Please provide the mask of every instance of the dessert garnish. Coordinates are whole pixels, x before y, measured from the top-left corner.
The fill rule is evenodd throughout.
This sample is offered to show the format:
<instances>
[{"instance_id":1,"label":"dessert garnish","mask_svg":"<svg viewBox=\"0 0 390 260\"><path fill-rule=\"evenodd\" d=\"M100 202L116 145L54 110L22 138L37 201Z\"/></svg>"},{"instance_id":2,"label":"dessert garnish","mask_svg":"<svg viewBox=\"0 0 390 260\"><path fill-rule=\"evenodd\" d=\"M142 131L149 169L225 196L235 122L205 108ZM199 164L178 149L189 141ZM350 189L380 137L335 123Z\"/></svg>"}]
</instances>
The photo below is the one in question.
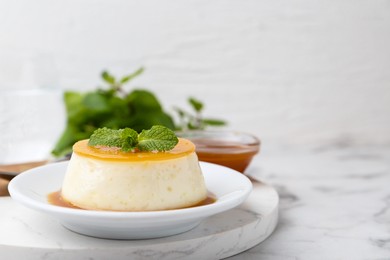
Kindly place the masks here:
<instances>
[{"instance_id":1,"label":"dessert garnish","mask_svg":"<svg viewBox=\"0 0 390 260\"><path fill-rule=\"evenodd\" d=\"M106 128L106 127L95 130L88 142L88 146L95 146L116 147L125 152L147 151L154 152L160 152L172 150L178 142L178 139L172 130L162 125L154 125L148 130L143 130L139 134L134 130L130 128L126 128L117 130Z\"/></svg>"},{"instance_id":2,"label":"dessert garnish","mask_svg":"<svg viewBox=\"0 0 390 260\"><path fill-rule=\"evenodd\" d=\"M155 125L162 125L174 130L203 129L207 127L222 126L226 123L220 120L212 119L203 117L204 104L199 100L192 97L188 99L191 111L179 108L176 108L180 122L174 122L173 116L166 112L162 104L159 100L156 94L146 89L135 88L129 91L125 85L143 73L144 69L140 68L134 72L119 78L106 71L101 74L105 86L87 92L65 91L63 96L65 104L67 119L66 127L52 150L52 154L56 157L61 157L71 153L73 144L78 141L86 139L90 137L94 130L99 128L106 127L113 129L121 129L129 127L140 133L144 129L148 129Z\"/></svg>"}]
</instances>

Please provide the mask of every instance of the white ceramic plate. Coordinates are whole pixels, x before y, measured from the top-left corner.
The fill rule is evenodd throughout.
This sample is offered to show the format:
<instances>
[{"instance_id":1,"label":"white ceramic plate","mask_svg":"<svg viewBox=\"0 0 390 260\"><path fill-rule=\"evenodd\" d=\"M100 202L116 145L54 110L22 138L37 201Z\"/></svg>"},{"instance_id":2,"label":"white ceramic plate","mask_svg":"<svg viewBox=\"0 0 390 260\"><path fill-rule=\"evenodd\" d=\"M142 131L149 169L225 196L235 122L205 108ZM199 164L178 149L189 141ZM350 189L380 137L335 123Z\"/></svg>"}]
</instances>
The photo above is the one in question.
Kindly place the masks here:
<instances>
[{"instance_id":1,"label":"white ceramic plate","mask_svg":"<svg viewBox=\"0 0 390 260\"><path fill-rule=\"evenodd\" d=\"M197 226L203 219L215 214L234 208L243 202L248 196L253 188L249 179L239 172L226 167L204 162L200 163L208 191L216 196L216 202L207 205L182 209L162 211L140 212L125 212L99 211L75 209L52 205L48 203L47 197L49 193L60 190L68 162L61 162L46 165L29 170L16 176L9 184L9 191L13 199L28 207L49 214L58 219L67 228L78 233L90 236L113 239L141 239L167 236L185 232Z\"/></svg>"}]
</instances>

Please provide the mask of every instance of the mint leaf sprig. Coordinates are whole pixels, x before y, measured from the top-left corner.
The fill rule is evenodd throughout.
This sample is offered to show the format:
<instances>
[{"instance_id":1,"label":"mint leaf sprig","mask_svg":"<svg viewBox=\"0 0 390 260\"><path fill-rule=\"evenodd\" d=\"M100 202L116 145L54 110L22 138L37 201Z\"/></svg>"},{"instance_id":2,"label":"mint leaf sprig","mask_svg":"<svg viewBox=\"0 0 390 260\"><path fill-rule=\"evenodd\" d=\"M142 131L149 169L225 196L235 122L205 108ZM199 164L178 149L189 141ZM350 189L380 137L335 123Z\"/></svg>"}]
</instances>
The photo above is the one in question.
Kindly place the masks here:
<instances>
[{"instance_id":1,"label":"mint leaf sprig","mask_svg":"<svg viewBox=\"0 0 390 260\"><path fill-rule=\"evenodd\" d=\"M180 108L176 107L174 109L178 114L180 121L180 126L176 126L178 130L202 130L210 126L222 126L227 125L225 121L219 119L205 118L203 117L202 113L204 109L204 103L199 100L193 97L188 98L188 102L192 109L193 113L188 112Z\"/></svg>"},{"instance_id":2,"label":"mint leaf sprig","mask_svg":"<svg viewBox=\"0 0 390 260\"><path fill-rule=\"evenodd\" d=\"M136 151L136 150L143 151L167 151L171 150L175 147L178 142L178 139L173 131L168 128L161 125L156 125L148 130L144 130L139 134L134 130L130 128L126 128L117 130L106 128L100 128L94 131L89 140L88 145L93 146L99 146L116 147L125 152Z\"/></svg>"},{"instance_id":3,"label":"mint leaf sprig","mask_svg":"<svg viewBox=\"0 0 390 260\"><path fill-rule=\"evenodd\" d=\"M144 129L148 129L155 125L162 125L175 130L175 123L171 115L166 112L156 95L152 92L146 89L134 88L128 92L125 86L142 73L145 69L141 68L123 77L116 77L107 71L103 71L101 76L106 86L102 86L87 92L65 91L64 95L64 99L66 111L66 126L53 148L52 153L55 157L60 157L71 153L73 144L78 141L89 138L96 129L106 127L110 129L121 129L129 127L139 133Z\"/></svg>"},{"instance_id":4,"label":"mint leaf sprig","mask_svg":"<svg viewBox=\"0 0 390 260\"><path fill-rule=\"evenodd\" d=\"M119 92L123 94L126 94L122 87L123 85L144 72L144 68L141 67L141 68L130 74L125 76L118 80L111 74L107 71L103 71L101 75L102 79L107 83L108 83L111 89L117 92Z\"/></svg>"},{"instance_id":5,"label":"mint leaf sprig","mask_svg":"<svg viewBox=\"0 0 390 260\"><path fill-rule=\"evenodd\" d=\"M188 100L191 110L188 112L180 108L175 109L178 114L179 122L175 122L171 114L166 112L156 95L152 92L146 89L134 88L128 92L125 86L145 71L142 67L133 72L122 77L117 77L107 71L103 71L101 75L104 85L89 92L65 91L64 95L64 99L66 111L66 126L53 148L52 153L55 157L59 157L69 155L72 151L73 144L78 141L89 138L94 131L99 128L106 127L110 129L123 129L128 127L140 133L144 129L148 129L155 125L162 125L174 130L182 130L202 129L226 125L225 121L217 119L207 118L203 116L204 104L200 101L194 98L189 98ZM128 149L124 147L120 149Z\"/></svg>"}]
</instances>

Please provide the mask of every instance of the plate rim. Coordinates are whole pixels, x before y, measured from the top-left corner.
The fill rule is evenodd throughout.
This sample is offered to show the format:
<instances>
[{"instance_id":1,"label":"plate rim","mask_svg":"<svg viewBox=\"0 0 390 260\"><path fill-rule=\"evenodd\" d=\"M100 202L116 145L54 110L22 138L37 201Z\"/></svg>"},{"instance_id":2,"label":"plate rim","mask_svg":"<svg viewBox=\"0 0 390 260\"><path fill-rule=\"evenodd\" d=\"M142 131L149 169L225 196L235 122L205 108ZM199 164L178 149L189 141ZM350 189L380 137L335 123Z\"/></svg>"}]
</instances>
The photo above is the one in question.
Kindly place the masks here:
<instances>
[{"instance_id":1,"label":"plate rim","mask_svg":"<svg viewBox=\"0 0 390 260\"><path fill-rule=\"evenodd\" d=\"M114 220L118 219L139 220L150 221L151 219L160 218L181 217L185 219L191 218L196 219L209 216L226 211L235 207L242 203L249 195L253 189L253 185L247 176L237 171L224 166L206 162L199 161L202 171L207 167L215 167L240 177L247 188L227 193L237 193L237 195L227 200L217 201L211 204L195 207L168 210L152 211L140 211L136 212L122 211L107 211L89 210L68 208L54 205L47 202L45 203L29 197L24 194L19 192L17 184L26 176L43 170L50 167L66 167L68 161L64 162L60 162L52 163L34 168L21 173L11 180L8 187L12 199L29 208L43 212L47 214L59 216L62 215L64 220L65 216L84 217L93 217L96 219L107 219ZM207 188L209 189L206 178L205 179ZM211 173L207 173L203 172L203 174L213 174ZM159 219L159 221L163 221L163 219Z\"/></svg>"}]
</instances>

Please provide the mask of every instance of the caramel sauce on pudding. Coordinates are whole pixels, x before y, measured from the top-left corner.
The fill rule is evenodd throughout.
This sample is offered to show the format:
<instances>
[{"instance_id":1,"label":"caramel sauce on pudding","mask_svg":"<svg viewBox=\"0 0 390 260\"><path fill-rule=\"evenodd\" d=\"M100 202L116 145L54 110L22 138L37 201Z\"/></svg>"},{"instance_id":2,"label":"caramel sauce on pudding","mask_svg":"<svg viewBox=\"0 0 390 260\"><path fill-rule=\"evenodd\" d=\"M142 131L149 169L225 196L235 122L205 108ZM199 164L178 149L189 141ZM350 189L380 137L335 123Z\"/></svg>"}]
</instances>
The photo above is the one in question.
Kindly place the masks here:
<instances>
[{"instance_id":1,"label":"caramel sauce on pudding","mask_svg":"<svg viewBox=\"0 0 390 260\"><path fill-rule=\"evenodd\" d=\"M179 143L171 150L163 152L138 151L134 152L124 152L119 149L121 148L113 147L91 146L88 145L88 139L79 141L74 144L73 148L73 152L81 156L108 161L139 161L137 162L146 161L153 161L166 160L178 158L183 157L195 151L195 145L190 141L179 137Z\"/></svg>"},{"instance_id":2,"label":"caramel sauce on pudding","mask_svg":"<svg viewBox=\"0 0 390 260\"><path fill-rule=\"evenodd\" d=\"M52 205L69 208L78 209L82 209L82 208L72 205L71 203L63 199L62 195L61 194L61 190L50 193L47 197L48 201L51 205ZM215 197L210 194L207 197L207 198L196 204L188 207L178 208L180 209L196 207L203 206L215 203L216 201Z\"/></svg>"}]
</instances>

